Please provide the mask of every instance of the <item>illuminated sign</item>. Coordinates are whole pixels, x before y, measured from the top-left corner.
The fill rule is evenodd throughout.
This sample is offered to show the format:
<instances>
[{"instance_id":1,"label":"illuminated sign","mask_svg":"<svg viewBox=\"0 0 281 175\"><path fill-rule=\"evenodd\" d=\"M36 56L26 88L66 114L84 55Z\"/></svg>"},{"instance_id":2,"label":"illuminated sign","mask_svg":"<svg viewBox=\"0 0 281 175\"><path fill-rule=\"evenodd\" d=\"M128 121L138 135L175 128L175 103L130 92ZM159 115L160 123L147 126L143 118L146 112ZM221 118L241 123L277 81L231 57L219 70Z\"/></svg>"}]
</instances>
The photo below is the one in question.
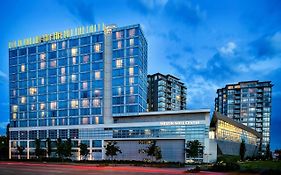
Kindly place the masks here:
<instances>
[{"instance_id":1,"label":"illuminated sign","mask_svg":"<svg viewBox=\"0 0 281 175\"><path fill-rule=\"evenodd\" d=\"M18 47L41 43L56 40L65 39L73 36L77 36L85 34L97 32L102 31L104 31L105 27L105 25L103 24L97 24L93 25L92 25L84 27L78 27L74 29L69 29L65 30L62 32L55 32L50 34L46 34L39 36L32 37L21 40L16 41L12 41L8 43L9 48L13 48Z\"/></svg>"},{"instance_id":2,"label":"illuminated sign","mask_svg":"<svg viewBox=\"0 0 281 175\"><path fill-rule=\"evenodd\" d=\"M167 126L182 125L191 125L202 124L202 122L198 121L171 121L167 122L160 122L160 125L163 126Z\"/></svg>"}]
</instances>

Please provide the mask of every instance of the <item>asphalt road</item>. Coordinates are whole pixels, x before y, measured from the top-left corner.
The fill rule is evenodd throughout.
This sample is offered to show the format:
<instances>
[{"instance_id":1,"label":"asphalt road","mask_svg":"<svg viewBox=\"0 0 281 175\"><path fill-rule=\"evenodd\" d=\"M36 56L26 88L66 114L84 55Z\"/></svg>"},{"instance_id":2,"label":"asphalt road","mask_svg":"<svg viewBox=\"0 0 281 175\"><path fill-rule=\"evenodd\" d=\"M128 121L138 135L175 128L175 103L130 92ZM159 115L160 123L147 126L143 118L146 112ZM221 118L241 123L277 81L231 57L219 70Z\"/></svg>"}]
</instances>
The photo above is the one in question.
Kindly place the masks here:
<instances>
[{"instance_id":1,"label":"asphalt road","mask_svg":"<svg viewBox=\"0 0 281 175\"><path fill-rule=\"evenodd\" d=\"M0 162L0 175L98 175L102 174L111 175L151 175L160 174L158 175L164 174L168 175L185 174L185 168L162 168L142 167L128 166L124 165L112 166L102 166L87 164L74 164L44 163L40 163L18 162ZM225 173L205 172L196 173L196 174L203 175L221 175Z\"/></svg>"}]
</instances>

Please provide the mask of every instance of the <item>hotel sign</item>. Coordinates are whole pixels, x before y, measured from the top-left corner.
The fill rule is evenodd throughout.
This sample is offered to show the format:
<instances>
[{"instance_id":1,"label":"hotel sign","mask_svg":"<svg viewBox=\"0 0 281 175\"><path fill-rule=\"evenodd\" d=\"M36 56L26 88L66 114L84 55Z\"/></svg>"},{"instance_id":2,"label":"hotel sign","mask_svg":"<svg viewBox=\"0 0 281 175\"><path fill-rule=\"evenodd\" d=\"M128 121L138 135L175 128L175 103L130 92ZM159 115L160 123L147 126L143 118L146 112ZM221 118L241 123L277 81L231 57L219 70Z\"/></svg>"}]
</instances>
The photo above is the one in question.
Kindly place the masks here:
<instances>
[{"instance_id":1,"label":"hotel sign","mask_svg":"<svg viewBox=\"0 0 281 175\"><path fill-rule=\"evenodd\" d=\"M170 121L166 122L160 122L160 125L163 126L167 126L182 125L191 125L204 124L202 122L198 121Z\"/></svg>"},{"instance_id":2,"label":"hotel sign","mask_svg":"<svg viewBox=\"0 0 281 175\"><path fill-rule=\"evenodd\" d=\"M35 44L51 41L56 40L65 39L73 36L77 36L89 33L97 32L102 31L105 29L105 25L102 23L103 24L92 25L84 27L78 27L74 29L71 29L65 30L62 32L55 32L50 34L46 34L39 36L32 37L21 40L13 41L9 42L9 48L13 48Z\"/></svg>"}]
</instances>

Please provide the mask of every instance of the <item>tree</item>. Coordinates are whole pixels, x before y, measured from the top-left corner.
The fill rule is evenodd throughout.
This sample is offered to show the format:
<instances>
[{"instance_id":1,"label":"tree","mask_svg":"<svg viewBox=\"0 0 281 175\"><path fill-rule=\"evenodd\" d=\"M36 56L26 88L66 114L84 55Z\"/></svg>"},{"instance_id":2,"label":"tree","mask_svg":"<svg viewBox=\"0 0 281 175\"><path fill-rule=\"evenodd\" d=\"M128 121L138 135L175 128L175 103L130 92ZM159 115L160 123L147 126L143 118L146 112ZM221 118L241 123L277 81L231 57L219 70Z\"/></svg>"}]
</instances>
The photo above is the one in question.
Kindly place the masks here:
<instances>
[{"instance_id":1,"label":"tree","mask_svg":"<svg viewBox=\"0 0 281 175\"><path fill-rule=\"evenodd\" d=\"M197 140L193 140L195 141L188 141L186 144L185 153L186 151L187 156L194 159L195 158L201 156L199 157L203 156L203 147L199 141Z\"/></svg>"},{"instance_id":2,"label":"tree","mask_svg":"<svg viewBox=\"0 0 281 175\"><path fill-rule=\"evenodd\" d=\"M118 153L122 153L122 152L119 147L118 145L117 147L117 143L116 141L110 142L112 141L108 142L106 146L105 145L106 153L105 152L106 156L110 156L111 157L111 161L115 155L116 156Z\"/></svg>"},{"instance_id":3,"label":"tree","mask_svg":"<svg viewBox=\"0 0 281 175\"><path fill-rule=\"evenodd\" d=\"M40 139L35 139L35 153L36 157L41 159L43 155L44 157L45 154L45 150L43 149L41 149L41 143Z\"/></svg>"},{"instance_id":4,"label":"tree","mask_svg":"<svg viewBox=\"0 0 281 175\"><path fill-rule=\"evenodd\" d=\"M60 159L63 159L63 156L64 146L62 142L62 140L63 139L59 138L58 137L56 145L57 149L56 152L57 154Z\"/></svg>"},{"instance_id":5,"label":"tree","mask_svg":"<svg viewBox=\"0 0 281 175\"><path fill-rule=\"evenodd\" d=\"M9 141L8 137L2 136L0 136L0 160L5 160L9 158Z\"/></svg>"},{"instance_id":6,"label":"tree","mask_svg":"<svg viewBox=\"0 0 281 175\"><path fill-rule=\"evenodd\" d=\"M84 160L86 159L89 153L88 146L86 144L82 143L79 145L80 151L80 156L82 156Z\"/></svg>"},{"instance_id":7,"label":"tree","mask_svg":"<svg viewBox=\"0 0 281 175\"><path fill-rule=\"evenodd\" d=\"M48 138L46 140L47 149L47 153L48 157L51 157L52 149L51 140L52 139Z\"/></svg>"},{"instance_id":8,"label":"tree","mask_svg":"<svg viewBox=\"0 0 281 175\"><path fill-rule=\"evenodd\" d=\"M272 158L272 154L270 150L270 146L268 143L266 146L266 151L265 155L266 159L267 159L271 160Z\"/></svg>"},{"instance_id":9,"label":"tree","mask_svg":"<svg viewBox=\"0 0 281 175\"><path fill-rule=\"evenodd\" d=\"M243 161L244 160L246 149L245 141L243 139L240 145L240 153L239 151L240 159Z\"/></svg>"},{"instance_id":10,"label":"tree","mask_svg":"<svg viewBox=\"0 0 281 175\"><path fill-rule=\"evenodd\" d=\"M276 159L279 160L281 160L281 149L278 149L274 151L275 156L276 154Z\"/></svg>"},{"instance_id":11,"label":"tree","mask_svg":"<svg viewBox=\"0 0 281 175\"><path fill-rule=\"evenodd\" d=\"M22 156L25 149L25 147L21 146L17 146L18 156L19 154L19 159L21 159L21 155Z\"/></svg>"},{"instance_id":12,"label":"tree","mask_svg":"<svg viewBox=\"0 0 281 175\"><path fill-rule=\"evenodd\" d=\"M68 140L63 144L64 152L63 150L63 155L64 157L68 157L69 158L72 154L72 143L70 138L66 139Z\"/></svg>"},{"instance_id":13,"label":"tree","mask_svg":"<svg viewBox=\"0 0 281 175\"><path fill-rule=\"evenodd\" d=\"M144 151L144 153L146 153L148 157L152 157L152 162L153 160L154 157L157 162L157 160L161 160L162 158L162 154L161 149L160 147L156 145L156 140L152 140L151 142L150 140L150 143Z\"/></svg>"}]
</instances>

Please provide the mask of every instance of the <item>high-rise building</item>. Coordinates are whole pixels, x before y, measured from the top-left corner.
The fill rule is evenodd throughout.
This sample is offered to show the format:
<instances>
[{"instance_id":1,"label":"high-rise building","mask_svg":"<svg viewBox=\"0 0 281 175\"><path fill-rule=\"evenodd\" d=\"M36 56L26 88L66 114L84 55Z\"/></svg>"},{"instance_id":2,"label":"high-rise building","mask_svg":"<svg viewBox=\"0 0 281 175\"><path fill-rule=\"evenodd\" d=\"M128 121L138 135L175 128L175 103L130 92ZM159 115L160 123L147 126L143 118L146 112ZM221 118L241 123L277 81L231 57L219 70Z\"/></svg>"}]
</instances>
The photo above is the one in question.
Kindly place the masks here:
<instances>
[{"instance_id":1,"label":"high-rise building","mask_svg":"<svg viewBox=\"0 0 281 175\"><path fill-rule=\"evenodd\" d=\"M185 87L183 82L180 81L180 79L169 74L165 75L164 75L160 73L157 73L152 75L148 75L148 95L147 99L148 105L148 111L166 111L173 110L171 111L181 110L185 110L186 108L186 87Z\"/></svg>"},{"instance_id":2,"label":"high-rise building","mask_svg":"<svg viewBox=\"0 0 281 175\"><path fill-rule=\"evenodd\" d=\"M215 100L215 110L245 125L254 129L261 134L262 138L260 144L263 151L265 151L267 146L270 142L270 132L271 110L271 105L272 85L270 81L261 82L257 81L247 81L245 82L240 82L236 84L229 84L224 87L226 88L218 89L217 92L217 97Z\"/></svg>"}]
</instances>

